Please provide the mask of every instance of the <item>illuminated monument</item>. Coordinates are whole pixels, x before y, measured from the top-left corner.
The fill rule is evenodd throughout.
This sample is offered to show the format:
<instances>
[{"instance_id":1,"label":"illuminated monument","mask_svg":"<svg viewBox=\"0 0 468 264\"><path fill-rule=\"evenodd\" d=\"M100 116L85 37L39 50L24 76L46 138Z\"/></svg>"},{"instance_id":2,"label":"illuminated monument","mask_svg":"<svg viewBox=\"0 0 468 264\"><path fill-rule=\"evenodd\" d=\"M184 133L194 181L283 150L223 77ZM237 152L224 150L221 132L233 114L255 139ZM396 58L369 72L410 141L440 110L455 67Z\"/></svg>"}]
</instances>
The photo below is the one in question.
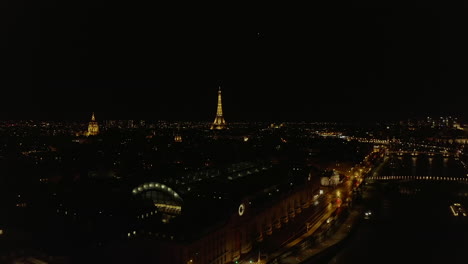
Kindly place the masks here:
<instances>
[{"instance_id":1,"label":"illuminated monument","mask_svg":"<svg viewBox=\"0 0 468 264\"><path fill-rule=\"evenodd\" d=\"M94 111L92 114L91 121L90 121L88 126L88 130L86 134L88 136L94 136L99 134L99 127L97 121L95 120Z\"/></svg>"},{"instance_id":2,"label":"illuminated monument","mask_svg":"<svg viewBox=\"0 0 468 264\"><path fill-rule=\"evenodd\" d=\"M222 108L221 89L220 87L218 93L218 98L217 111L215 119L210 129L213 130L218 130L227 129L226 121L224 120Z\"/></svg>"},{"instance_id":3,"label":"illuminated monument","mask_svg":"<svg viewBox=\"0 0 468 264\"><path fill-rule=\"evenodd\" d=\"M174 142L175 142L179 143L183 141L182 138L181 134L180 133L180 128L179 126L176 134L175 132L174 138Z\"/></svg>"}]
</instances>

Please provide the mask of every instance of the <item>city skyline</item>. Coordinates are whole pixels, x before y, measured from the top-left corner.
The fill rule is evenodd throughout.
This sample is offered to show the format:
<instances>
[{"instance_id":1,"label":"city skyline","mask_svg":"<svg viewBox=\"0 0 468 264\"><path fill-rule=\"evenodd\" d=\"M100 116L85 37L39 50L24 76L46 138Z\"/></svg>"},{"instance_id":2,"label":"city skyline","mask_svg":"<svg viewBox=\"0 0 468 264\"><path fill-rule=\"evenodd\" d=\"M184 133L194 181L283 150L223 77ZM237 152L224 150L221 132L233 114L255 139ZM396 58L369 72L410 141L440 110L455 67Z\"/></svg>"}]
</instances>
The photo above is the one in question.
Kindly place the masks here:
<instances>
[{"instance_id":1,"label":"city skyline","mask_svg":"<svg viewBox=\"0 0 468 264\"><path fill-rule=\"evenodd\" d=\"M468 246L468 98L464 92L468 84L468 42L463 36L468 20L464 10L367 8L354 3L347 9L295 8L303 13L289 11L282 2L280 13L250 5L236 12L233 4L225 10L216 5L190 7L179 2L174 10L155 2L148 7L127 2L99 3L44 1L32 4L7 0L0 10L1 59L0 100L0 263L47 263L51 264L100 263L240 264L319 263L465 263Z\"/></svg>"},{"instance_id":2,"label":"city skyline","mask_svg":"<svg viewBox=\"0 0 468 264\"><path fill-rule=\"evenodd\" d=\"M428 9L409 11L388 9L377 12L359 10L328 12L308 18L300 17L283 22L249 20L239 23L221 15L213 15L202 21L183 14L152 14L150 10L137 12L125 11L126 19L104 9L92 9L83 5L74 10L46 9L35 13L25 7L11 7L6 14L7 25L1 29L8 41L2 44L8 52L2 63L8 68L0 84L5 90L0 119L85 119L93 110L106 119L153 119L211 121L216 102L216 91L221 85L224 95L225 117L230 120L282 120L286 121L345 120L381 120L420 116L455 115L466 119L465 96L458 91L467 86L464 61L466 41L459 36L464 23L462 14L456 15Z\"/></svg>"}]
</instances>

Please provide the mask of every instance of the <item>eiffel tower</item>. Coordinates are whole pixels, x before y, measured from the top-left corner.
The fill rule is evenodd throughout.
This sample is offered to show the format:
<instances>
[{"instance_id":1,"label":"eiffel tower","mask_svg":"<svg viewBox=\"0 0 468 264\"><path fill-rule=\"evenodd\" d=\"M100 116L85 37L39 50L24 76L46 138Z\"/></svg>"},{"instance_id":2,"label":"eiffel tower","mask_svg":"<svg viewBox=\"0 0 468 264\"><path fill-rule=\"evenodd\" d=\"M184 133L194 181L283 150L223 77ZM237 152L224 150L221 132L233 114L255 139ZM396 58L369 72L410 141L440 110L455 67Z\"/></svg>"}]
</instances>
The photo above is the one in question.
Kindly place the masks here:
<instances>
[{"instance_id":1,"label":"eiffel tower","mask_svg":"<svg viewBox=\"0 0 468 264\"><path fill-rule=\"evenodd\" d=\"M210 129L213 130L218 130L227 129L226 121L224 120L222 108L221 89L219 86L218 94L218 98L217 111L215 119Z\"/></svg>"}]
</instances>

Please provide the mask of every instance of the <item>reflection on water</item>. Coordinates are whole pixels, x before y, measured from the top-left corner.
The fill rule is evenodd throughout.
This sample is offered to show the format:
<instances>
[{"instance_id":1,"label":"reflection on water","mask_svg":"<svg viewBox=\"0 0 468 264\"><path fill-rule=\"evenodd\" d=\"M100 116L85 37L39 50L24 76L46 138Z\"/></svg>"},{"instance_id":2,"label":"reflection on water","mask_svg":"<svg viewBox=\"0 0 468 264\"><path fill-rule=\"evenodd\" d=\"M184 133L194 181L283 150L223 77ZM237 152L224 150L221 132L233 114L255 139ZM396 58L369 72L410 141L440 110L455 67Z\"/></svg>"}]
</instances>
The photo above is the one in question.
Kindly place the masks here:
<instances>
[{"instance_id":1,"label":"reflection on water","mask_svg":"<svg viewBox=\"0 0 468 264\"><path fill-rule=\"evenodd\" d=\"M411 175L418 175L416 174L417 162L417 157L411 157L412 163L411 171L412 171Z\"/></svg>"},{"instance_id":2,"label":"reflection on water","mask_svg":"<svg viewBox=\"0 0 468 264\"><path fill-rule=\"evenodd\" d=\"M440 194L438 184L420 187L410 186L394 190L396 182L388 183L375 183L374 189L367 193L381 202L369 202L376 217L370 221L363 221L354 235L349 239L341 250L333 257L329 263L339 263L343 264L352 263L467 263L465 253L468 249L468 217L454 217L449 210L449 205L458 202L468 205L468 197L459 197L447 195L452 186L442 186L446 189ZM408 193L401 194L402 189Z\"/></svg>"},{"instance_id":3,"label":"reflection on water","mask_svg":"<svg viewBox=\"0 0 468 264\"><path fill-rule=\"evenodd\" d=\"M460 203L468 208L468 184L456 181L437 182L416 180L403 180L399 181L369 181L367 185L363 187L363 206L373 211L375 218L371 220L364 220L349 240L330 258L328 263L467 263L466 253L468 249L468 217L455 217L450 211L449 206L454 203ZM460 162L453 158L435 155L431 157L425 156L412 157L408 155L401 157L392 157L382 171L380 175L404 175L419 176L466 177L466 173Z\"/></svg>"},{"instance_id":4,"label":"reflection on water","mask_svg":"<svg viewBox=\"0 0 468 264\"><path fill-rule=\"evenodd\" d=\"M428 160L429 164L428 169L428 174L429 176L433 176L433 159L434 159L433 157L429 157Z\"/></svg>"},{"instance_id":5,"label":"reflection on water","mask_svg":"<svg viewBox=\"0 0 468 264\"><path fill-rule=\"evenodd\" d=\"M430 156L426 155L420 155L416 156L406 155L401 156L393 155L389 157L389 161L381 172L381 175L389 175L396 176L400 175L419 176L431 176L454 177L466 177L466 173L464 168L460 161L452 157L445 157L441 155Z\"/></svg>"}]
</instances>

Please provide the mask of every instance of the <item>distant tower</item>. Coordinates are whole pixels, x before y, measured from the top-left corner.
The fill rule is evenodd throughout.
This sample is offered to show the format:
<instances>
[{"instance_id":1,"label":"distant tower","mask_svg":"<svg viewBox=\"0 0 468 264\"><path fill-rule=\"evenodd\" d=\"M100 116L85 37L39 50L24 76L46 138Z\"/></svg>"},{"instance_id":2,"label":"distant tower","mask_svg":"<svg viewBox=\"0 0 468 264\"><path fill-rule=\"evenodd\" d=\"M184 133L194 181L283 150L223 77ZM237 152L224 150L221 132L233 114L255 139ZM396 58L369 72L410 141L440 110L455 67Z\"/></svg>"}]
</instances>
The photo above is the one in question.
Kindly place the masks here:
<instances>
[{"instance_id":1,"label":"distant tower","mask_svg":"<svg viewBox=\"0 0 468 264\"><path fill-rule=\"evenodd\" d=\"M217 111L215 119L210 129L213 130L219 130L226 129L227 127L226 123L223 116L222 105L221 93L221 89L219 86L218 97Z\"/></svg>"},{"instance_id":2,"label":"distant tower","mask_svg":"<svg viewBox=\"0 0 468 264\"><path fill-rule=\"evenodd\" d=\"M177 132L174 137L174 142L178 142L179 143L183 141L182 138L181 134L180 133L180 128L179 126Z\"/></svg>"},{"instance_id":3,"label":"distant tower","mask_svg":"<svg viewBox=\"0 0 468 264\"><path fill-rule=\"evenodd\" d=\"M91 121L89 122L87 135L90 136L94 136L99 134L99 127L97 121L95 120L94 111L92 114Z\"/></svg>"}]
</instances>

